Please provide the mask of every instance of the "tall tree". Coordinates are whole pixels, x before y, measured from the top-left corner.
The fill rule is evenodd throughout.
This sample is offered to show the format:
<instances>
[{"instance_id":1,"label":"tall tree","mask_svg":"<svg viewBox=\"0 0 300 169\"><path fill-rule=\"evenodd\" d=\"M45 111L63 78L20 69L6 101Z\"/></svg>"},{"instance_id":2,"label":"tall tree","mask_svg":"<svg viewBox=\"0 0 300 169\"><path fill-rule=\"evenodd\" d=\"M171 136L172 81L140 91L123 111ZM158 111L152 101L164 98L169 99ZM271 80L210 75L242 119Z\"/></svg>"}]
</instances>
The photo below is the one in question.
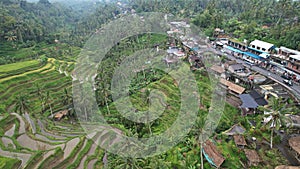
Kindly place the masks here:
<instances>
[{"instance_id":1,"label":"tall tree","mask_svg":"<svg viewBox=\"0 0 300 169\"><path fill-rule=\"evenodd\" d=\"M259 107L259 110L266 112L268 112L271 114L266 114L266 118L271 118L266 124L267 126L270 130L271 131L270 146L271 150L273 147L273 140L274 130L278 130L281 128L282 128L286 129L286 125L287 119L285 115L292 112L293 109L291 107L287 107L287 103L283 102L284 101L280 98L276 99L277 98L272 98L268 106L269 107Z\"/></svg>"}]
</instances>

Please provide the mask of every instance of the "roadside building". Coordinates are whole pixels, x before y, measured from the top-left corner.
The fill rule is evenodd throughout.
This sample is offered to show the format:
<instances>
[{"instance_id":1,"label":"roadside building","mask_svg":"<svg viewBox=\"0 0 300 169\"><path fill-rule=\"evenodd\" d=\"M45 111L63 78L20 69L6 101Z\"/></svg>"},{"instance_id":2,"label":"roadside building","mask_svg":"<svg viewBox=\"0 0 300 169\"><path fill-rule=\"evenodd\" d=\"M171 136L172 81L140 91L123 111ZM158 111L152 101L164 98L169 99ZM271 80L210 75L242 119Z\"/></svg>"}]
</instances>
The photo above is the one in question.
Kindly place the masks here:
<instances>
[{"instance_id":1,"label":"roadside building","mask_svg":"<svg viewBox=\"0 0 300 169\"><path fill-rule=\"evenodd\" d=\"M213 166L217 168L220 168L223 163L225 160L225 159L222 155L217 149L216 145L215 145L209 140L208 140L204 143L202 151L204 156L205 156L206 160Z\"/></svg>"},{"instance_id":2,"label":"roadside building","mask_svg":"<svg viewBox=\"0 0 300 169\"><path fill-rule=\"evenodd\" d=\"M222 78L226 78L225 70L222 66L216 65L214 65L210 68L213 72L214 70L214 72L216 75L217 76Z\"/></svg>"},{"instance_id":3,"label":"roadside building","mask_svg":"<svg viewBox=\"0 0 300 169\"><path fill-rule=\"evenodd\" d=\"M290 138L288 142L289 144L289 146L295 157L298 161L299 163L300 161L300 143L299 145L300 141L300 136L296 137L294 137Z\"/></svg>"},{"instance_id":4,"label":"roadside building","mask_svg":"<svg viewBox=\"0 0 300 169\"><path fill-rule=\"evenodd\" d=\"M228 45L228 38L220 37L221 38L217 38L217 41L221 42L223 45Z\"/></svg>"},{"instance_id":5,"label":"roadside building","mask_svg":"<svg viewBox=\"0 0 300 169\"><path fill-rule=\"evenodd\" d=\"M224 52L228 54L232 55L236 57L242 58L244 53L244 52L240 50L228 45L224 45L223 48Z\"/></svg>"},{"instance_id":6,"label":"roadside building","mask_svg":"<svg viewBox=\"0 0 300 169\"><path fill-rule=\"evenodd\" d=\"M227 68L231 65L237 64L238 63L234 60L231 60L224 63L224 68L227 69L229 69Z\"/></svg>"},{"instance_id":7,"label":"roadside building","mask_svg":"<svg viewBox=\"0 0 300 169\"><path fill-rule=\"evenodd\" d=\"M252 90L251 92L247 94L243 94L239 95L239 96L242 101L242 105L240 107L242 110L243 115L251 114L255 114L256 113L256 109L260 106L264 106L268 104L269 103L265 100L263 95L259 94L256 90Z\"/></svg>"},{"instance_id":8,"label":"roadside building","mask_svg":"<svg viewBox=\"0 0 300 169\"><path fill-rule=\"evenodd\" d=\"M246 140L245 140L244 136L240 135L235 135L233 136L234 140L235 143L238 148L245 148L243 147L247 146Z\"/></svg>"},{"instance_id":9,"label":"roadside building","mask_svg":"<svg viewBox=\"0 0 300 169\"><path fill-rule=\"evenodd\" d=\"M188 40L181 43L183 44L185 50L188 51L194 52L198 52L199 50L199 45L196 41L192 40Z\"/></svg>"},{"instance_id":10,"label":"roadside building","mask_svg":"<svg viewBox=\"0 0 300 169\"><path fill-rule=\"evenodd\" d=\"M251 166L258 166L261 161L262 161L260 157L255 150L245 149L244 150L245 154L248 160L248 165Z\"/></svg>"},{"instance_id":11,"label":"roadside building","mask_svg":"<svg viewBox=\"0 0 300 169\"><path fill-rule=\"evenodd\" d=\"M228 41L228 45L239 50L244 52L247 51L247 44L245 42L241 42L235 39L229 39Z\"/></svg>"},{"instance_id":12,"label":"roadside building","mask_svg":"<svg viewBox=\"0 0 300 169\"><path fill-rule=\"evenodd\" d=\"M270 63L271 63L275 66L280 67L284 67L293 72L290 73L300 73L300 51L295 50L291 49L281 46L280 48L276 48L277 53L271 55L271 59Z\"/></svg>"},{"instance_id":13,"label":"roadside building","mask_svg":"<svg viewBox=\"0 0 300 169\"><path fill-rule=\"evenodd\" d=\"M256 75L251 75L248 77L250 81L251 81L255 84L260 84L266 81L268 79L266 77L260 74L254 74Z\"/></svg>"},{"instance_id":14,"label":"roadside building","mask_svg":"<svg viewBox=\"0 0 300 169\"><path fill-rule=\"evenodd\" d=\"M234 74L240 77L247 77L252 73L247 69L246 68L243 64L236 63L238 64L233 64L229 66L228 65L228 70L229 72Z\"/></svg>"},{"instance_id":15,"label":"roadside building","mask_svg":"<svg viewBox=\"0 0 300 169\"><path fill-rule=\"evenodd\" d=\"M234 95L237 96L242 94L245 90L246 89L242 87L229 81L222 78L221 77L220 82L221 84L225 86L229 93Z\"/></svg>"},{"instance_id":16,"label":"roadside building","mask_svg":"<svg viewBox=\"0 0 300 169\"><path fill-rule=\"evenodd\" d=\"M295 72L300 74L300 54L296 54L298 55L290 55L287 66L287 68Z\"/></svg>"},{"instance_id":17,"label":"roadside building","mask_svg":"<svg viewBox=\"0 0 300 169\"><path fill-rule=\"evenodd\" d=\"M259 40L256 40L252 41L249 45L248 50L252 53L257 54L255 55L260 55L264 53L270 54L275 48L275 45L270 43Z\"/></svg>"},{"instance_id":18,"label":"roadside building","mask_svg":"<svg viewBox=\"0 0 300 169\"><path fill-rule=\"evenodd\" d=\"M286 60L289 60L289 57L292 55L300 55L300 52L299 51L284 47L284 46L279 47L281 48L276 48L277 52L277 54L272 54L271 57L272 55L272 59L276 59L277 57L278 61Z\"/></svg>"},{"instance_id":19,"label":"roadside building","mask_svg":"<svg viewBox=\"0 0 300 169\"><path fill-rule=\"evenodd\" d=\"M282 165L275 167L275 169L300 169L300 166L291 166Z\"/></svg>"},{"instance_id":20,"label":"roadside building","mask_svg":"<svg viewBox=\"0 0 300 169\"><path fill-rule=\"evenodd\" d=\"M246 129L244 127L239 124L236 124L234 125L229 129L222 133L226 134L224 135L233 136L238 134L240 135L245 133Z\"/></svg>"},{"instance_id":21,"label":"roadside building","mask_svg":"<svg viewBox=\"0 0 300 169\"><path fill-rule=\"evenodd\" d=\"M243 58L246 60L248 60L251 62L258 63L256 64L261 64L261 62L266 62L266 61L270 56L270 55L274 49L275 51L275 45L270 43L258 40L255 40L251 42L247 48L248 49L244 54Z\"/></svg>"},{"instance_id":22,"label":"roadside building","mask_svg":"<svg viewBox=\"0 0 300 169\"><path fill-rule=\"evenodd\" d=\"M288 93L284 87L277 83L273 83L275 84L261 85L259 86L260 90L260 94L261 92L265 97L263 98L268 99L272 97L278 98L282 98L282 99L286 100L290 97Z\"/></svg>"},{"instance_id":23,"label":"roadside building","mask_svg":"<svg viewBox=\"0 0 300 169\"><path fill-rule=\"evenodd\" d=\"M232 64L234 65L230 65L228 68L228 72L229 71L232 73L237 73L244 72L245 71L245 67L241 64Z\"/></svg>"}]
</instances>

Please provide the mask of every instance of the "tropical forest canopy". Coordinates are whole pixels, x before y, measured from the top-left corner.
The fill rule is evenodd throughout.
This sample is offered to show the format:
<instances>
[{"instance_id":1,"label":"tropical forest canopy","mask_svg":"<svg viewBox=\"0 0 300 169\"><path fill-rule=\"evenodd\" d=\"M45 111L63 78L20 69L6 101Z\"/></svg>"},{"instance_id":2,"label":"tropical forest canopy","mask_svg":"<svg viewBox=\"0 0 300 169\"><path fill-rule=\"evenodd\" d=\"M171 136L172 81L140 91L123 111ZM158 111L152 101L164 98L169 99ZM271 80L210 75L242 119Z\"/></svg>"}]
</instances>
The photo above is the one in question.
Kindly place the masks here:
<instances>
[{"instance_id":1,"label":"tropical forest canopy","mask_svg":"<svg viewBox=\"0 0 300 169\"><path fill-rule=\"evenodd\" d=\"M199 26L206 35L212 37L214 28L219 28L223 29L230 35L241 40L248 39L246 40L261 39L273 43L278 46L285 46L291 48L300 50L300 26L299 22L300 10L300 2L291 0L247 0L243 1L237 0L139 0L123 0L121 5L115 1L70 1L55 1L41 0L34 2L29 2L25 0L2 0L0 3L0 18L1 22L0 27L0 64L9 63L36 57L46 52L38 50L42 47L45 48L53 46L58 41L66 46L60 49L70 51L74 47L82 47L91 34L93 33L104 24L124 13L133 9L137 12L163 12L181 16ZM36 53L23 54L17 57L15 51L22 50L24 48L30 48Z\"/></svg>"}]
</instances>

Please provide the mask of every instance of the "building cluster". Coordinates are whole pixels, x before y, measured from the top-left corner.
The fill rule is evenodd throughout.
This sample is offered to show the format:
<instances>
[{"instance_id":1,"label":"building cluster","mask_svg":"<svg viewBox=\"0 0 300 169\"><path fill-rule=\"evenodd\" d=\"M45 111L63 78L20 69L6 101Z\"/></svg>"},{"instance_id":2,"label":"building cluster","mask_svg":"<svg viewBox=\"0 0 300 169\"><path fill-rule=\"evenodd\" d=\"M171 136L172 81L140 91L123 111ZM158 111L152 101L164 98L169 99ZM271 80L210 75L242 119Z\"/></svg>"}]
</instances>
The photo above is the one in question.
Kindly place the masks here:
<instances>
[{"instance_id":1,"label":"building cluster","mask_svg":"<svg viewBox=\"0 0 300 169\"><path fill-rule=\"evenodd\" d=\"M255 40L248 45L246 41L242 42L232 39L224 38L220 38L212 44L215 48L219 48L221 51L246 61L247 65L240 63L235 60L229 60L212 65L208 69L213 71L216 76L220 77L220 86L227 90L227 94L226 101L230 104L241 109L241 115L245 116L251 114L256 114L258 106L264 106L268 105L268 99L272 97L286 99L290 98L290 93L283 86L278 84L272 80L250 69L253 64L280 73L288 79L297 82L300 78L300 54L298 51L293 50L283 47L277 48L271 43ZM197 70L204 67L202 61L203 57L201 53L201 49L206 49L211 47L209 43L208 39L197 39L197 37L188 35L187 31L190 25L185 22L170 22L171 28L167 33L171 38L165 61L169 67L172 63L177 63L180 58L187 58L190 64L192 70ZM236 146L245 153L248 162L247 166L257 166L263 161L256 150L250 148L249 144L256 141L256 138L246 139L243 135L246 129L238 123L231 128L223 133L233 140ZM220 168L226 159L216 145L214 140L207 140L203 145L202 151L205 158L213 167ZM292 144L294 137L289 145L297 158L299 157L299 151L297 146ZM300 116L288 115L290 119L300 118ZM300 125L300 121L293 123ZM253 128L256 125L252 124Z\"/></svg>"},{"instance_id":2,"label":"building cluster","mask_svg":"<svg viewBox=\"0 0 300 169\"><path fill-rule=\"evenodd\" d=\"M213 42L215 48L218 48L224 52L246 61L252 64L254 64L272 71L282 75L286 79L299 83L300 81L300 52L296 50L291 49L281 46L282 47L277 47L273 44L264 41L258 40L251 41L248 45L247 41L241 42L235 39L227 38L220 38Z\"/></svg>"}]
</instances>

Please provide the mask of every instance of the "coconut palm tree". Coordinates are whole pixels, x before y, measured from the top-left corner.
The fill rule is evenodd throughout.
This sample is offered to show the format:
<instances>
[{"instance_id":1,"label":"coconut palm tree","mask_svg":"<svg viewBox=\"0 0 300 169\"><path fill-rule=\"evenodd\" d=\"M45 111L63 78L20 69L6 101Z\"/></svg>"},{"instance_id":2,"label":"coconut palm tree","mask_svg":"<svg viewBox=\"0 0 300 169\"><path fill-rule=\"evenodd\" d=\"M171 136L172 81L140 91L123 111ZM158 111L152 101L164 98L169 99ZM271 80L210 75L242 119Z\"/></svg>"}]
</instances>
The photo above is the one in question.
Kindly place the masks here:
<instances>
[{"instance_id":1,"label":"coconut palm tree","mask_svg":"<svg viewBox=\"0 0 300 169\"><path fill-rule=\"evenodd\" d=\"M272 98L270 102L269 103L268 107L260 107L258 108L260 111L269 112L271 113L266 115L266 116L271 118L266 124L271 131L270 146L271 150L273 147L273 136L275 128L277 130L279 130L281 128L287 129L286 128L286 123L288 120L285 115L285 114L292 113L293 109L289 107L287 107L287 103L284 103L282 98Z\"/></svg>"},{"instance_id":2,"label":"coconut palm tree","mask_svg":"<svg viewBox=\"0 0 300 169\"><path fill-rule=\"evenodd\" d=\"M115 156L112 158L108 158L108 165L107 163L108 168L123 169L140 169L145 168L145 161L144 159L136 158L124 158L119 156Z\"/></svg>"},{"instance_id":3,"label":"coconut palm tree","mask_svg":"<svg viewBox=\"0 0 300 169\"><path fill-rule=\"evenodd\" d=\"M204 134L205 130L204 132L205 118L203 117L197 119L195 124L194 127L191 132L192 136L196 136L197 143L200 148L200 157L201 165L201 169L204 169L203 158L203 151L202 153L203 143L206 141L204 140L205 138Z\"/></svg>"},{"instance_id":4,"label":"coconut palm tree","mask_svg":"<svg viewBox=\"0 0 300 169\"><path fill-rule=\"evenodd\" d=\"M17 37L14 32L11 31L7 32L7 34L3 37L6 39L8 40L6 41L12 42L17 40Z\"/></svg>"},{"instance_id":5,"label":"coconut palm tree","mask_svg":"<svg viewBox=\"0 0 300 169\"><path fill-rule=\"evenodd\" d=\"M16 98L15 110L16 112L21 114L26 113L30 110L28 97L26 95L22 94L20 96L19 94Z\"/></svg>"}]
</instances>

